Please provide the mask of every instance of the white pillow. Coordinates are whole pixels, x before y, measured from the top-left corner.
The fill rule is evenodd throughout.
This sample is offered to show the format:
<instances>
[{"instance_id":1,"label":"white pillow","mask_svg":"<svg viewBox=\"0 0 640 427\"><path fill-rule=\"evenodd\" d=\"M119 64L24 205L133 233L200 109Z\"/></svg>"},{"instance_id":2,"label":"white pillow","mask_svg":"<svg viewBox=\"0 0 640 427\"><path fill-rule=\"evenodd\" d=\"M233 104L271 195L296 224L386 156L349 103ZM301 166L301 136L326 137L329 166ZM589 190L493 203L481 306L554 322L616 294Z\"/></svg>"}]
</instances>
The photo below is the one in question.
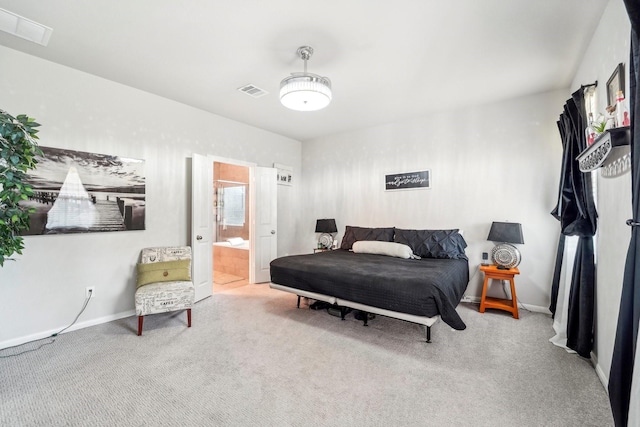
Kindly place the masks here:
<instances>
[{"instance_id":1,"label":"white pillow","mask_svg":"<svg viewBox=\"0 0 640 427\"><path fill-rule=\"evenodd\" d=\"M410 247L404 244L392 242L378 241L358 241L353 244L352 249L354 253L363 253L384 255L406 259L412 258L413 259L421 259L414 255Z\"/></svg>"}]
</instances>

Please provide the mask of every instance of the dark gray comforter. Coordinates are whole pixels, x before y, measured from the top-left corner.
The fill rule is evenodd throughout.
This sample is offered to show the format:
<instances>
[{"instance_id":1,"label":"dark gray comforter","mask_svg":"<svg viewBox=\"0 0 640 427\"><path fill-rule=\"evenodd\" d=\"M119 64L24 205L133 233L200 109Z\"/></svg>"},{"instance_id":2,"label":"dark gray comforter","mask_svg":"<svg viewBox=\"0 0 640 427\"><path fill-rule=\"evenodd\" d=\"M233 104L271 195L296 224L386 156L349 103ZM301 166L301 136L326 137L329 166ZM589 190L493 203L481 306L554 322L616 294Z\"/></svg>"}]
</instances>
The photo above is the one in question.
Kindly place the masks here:
<instances>
[{"instance_id":1,"label":"dark gray comforter","mask_svg":"<svg viewBox=\"0 0 640 427\"><path fill-rule=\"evenodd\" d=\"M345 250L336 250L313 254L282 257L271 261L271 282L293 288L327 295L396 312L429 317L440 315L443 321L455 329L463 330L466 326L455 310L466 289L469 280L468 261L463 259L441 259L425 258L418 260L404 259L372 254L355 253Z\"/></svg>"}]
</instances>

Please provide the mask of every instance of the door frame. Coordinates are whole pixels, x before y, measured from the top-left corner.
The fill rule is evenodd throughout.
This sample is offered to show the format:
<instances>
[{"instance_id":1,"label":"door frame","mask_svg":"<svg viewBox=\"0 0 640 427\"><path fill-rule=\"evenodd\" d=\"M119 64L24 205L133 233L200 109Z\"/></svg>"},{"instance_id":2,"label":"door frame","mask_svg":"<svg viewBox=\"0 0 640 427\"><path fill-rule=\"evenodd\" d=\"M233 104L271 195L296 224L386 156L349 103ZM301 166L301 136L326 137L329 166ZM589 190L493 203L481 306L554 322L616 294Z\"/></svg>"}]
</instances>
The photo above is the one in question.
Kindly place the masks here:
<instances>
[{"instance_id":1,"label":"door frame","mask_svg":"<svg viewBox=\"0 0 640 427\"><path fill-rule=\"evenodd\" d=\"M253 185L251 185L254 169L257 165L256 163L243 161L224 157L210 155L206 156L211 160L212 166L212 176L215 176L215 162L247 167L249 168L249 174L250 178L249 187L250 195L254 190ZM255 283L255 275L254 271L255 267L255 243L254 239L250 239L249 260L249 283ZM249 216L250 228L250 236L253 236L254 226L254 220L256 213L256 205L250 196ZM214 190L213 180L209 185L209 190L213 198ZM215 267L212 259L212 274ZM212 217L213 222L215 227L215 218Z\"/></svg>"}]
</instances>

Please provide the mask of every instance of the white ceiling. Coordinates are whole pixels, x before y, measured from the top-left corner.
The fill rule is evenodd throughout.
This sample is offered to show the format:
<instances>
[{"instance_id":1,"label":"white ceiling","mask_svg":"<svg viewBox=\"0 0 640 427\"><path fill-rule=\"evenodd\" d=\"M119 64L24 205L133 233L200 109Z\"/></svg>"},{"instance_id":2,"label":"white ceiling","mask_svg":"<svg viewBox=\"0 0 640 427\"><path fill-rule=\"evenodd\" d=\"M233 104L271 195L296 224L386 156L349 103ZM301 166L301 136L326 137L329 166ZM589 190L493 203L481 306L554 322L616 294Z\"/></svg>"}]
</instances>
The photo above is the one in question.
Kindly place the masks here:
<instances>
[{"instance_id":1,"label":"white ceiling","mask_svg":"<svg viewBox=\"0 0 640 427\"><path fill-rule=\"evenodd\" d=\"M302 141L318 137L429 114L433 112L567 87L609 0L316 0L188 0L0 0L0 7L54 28L47 48L0 32L0 44L5 46L267 130ZM333 87L333 101L326 109L315 112L292 112L279 104L279 82L291 72L302 71L303 63L296 55L297 47L311 45L316 52L308 63L308 72L330 77ZM256 100L236 90L249 82L270 93Z\"/></svg>"}]
</instances>

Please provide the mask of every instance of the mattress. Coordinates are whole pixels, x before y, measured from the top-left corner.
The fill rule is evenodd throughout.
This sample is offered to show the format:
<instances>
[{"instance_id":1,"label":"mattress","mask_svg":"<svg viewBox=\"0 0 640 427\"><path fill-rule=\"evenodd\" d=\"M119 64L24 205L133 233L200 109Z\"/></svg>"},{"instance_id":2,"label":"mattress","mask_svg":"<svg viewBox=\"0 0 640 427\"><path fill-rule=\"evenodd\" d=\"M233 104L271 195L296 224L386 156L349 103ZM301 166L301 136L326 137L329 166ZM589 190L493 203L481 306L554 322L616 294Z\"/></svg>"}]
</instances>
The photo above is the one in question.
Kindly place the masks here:
<instances>
[{"instance_id":1,"label":"mattress","mask_svg":"<svg viewBox=\"0 0 640 427\"><path fill-rule=\"evenodd\" d=\"M425 258L417 260L396 258L382 255L356 253L340 249L315 254L288 256L275 259L271 263L271 282L285 286L330 296L392 311L420 316L433 317L439 315L443 321L455 329L463 330L466 326L455 310L465 291L469 280L468 260L462 259L441 259Z\"/></svg>"}]
</instances>

